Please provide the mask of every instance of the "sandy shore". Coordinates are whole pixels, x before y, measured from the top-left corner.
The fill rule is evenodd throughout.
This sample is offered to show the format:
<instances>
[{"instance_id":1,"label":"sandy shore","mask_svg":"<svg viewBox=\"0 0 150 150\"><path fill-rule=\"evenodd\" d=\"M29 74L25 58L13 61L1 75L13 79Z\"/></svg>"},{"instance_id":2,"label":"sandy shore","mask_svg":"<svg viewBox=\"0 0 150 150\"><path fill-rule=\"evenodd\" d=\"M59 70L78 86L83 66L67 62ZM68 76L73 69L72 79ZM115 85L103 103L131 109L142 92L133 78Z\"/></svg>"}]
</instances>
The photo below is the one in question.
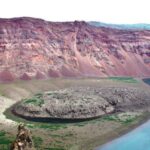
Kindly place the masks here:
<instances>
[{"instance_id":1,"label":"sandy shore","mask_svg":"<svg viewBox=\"0 0 150 150\"><path fill-rule=\"evenodd\" d=\"M9 126L13 126L17 124L15 121L9 119L8 120L4 114L4 112L7 108L11 107L14 103L17 103L11 99L1 96L0 97L0 124L2 125Z\"/></svg>"}]
</instances>

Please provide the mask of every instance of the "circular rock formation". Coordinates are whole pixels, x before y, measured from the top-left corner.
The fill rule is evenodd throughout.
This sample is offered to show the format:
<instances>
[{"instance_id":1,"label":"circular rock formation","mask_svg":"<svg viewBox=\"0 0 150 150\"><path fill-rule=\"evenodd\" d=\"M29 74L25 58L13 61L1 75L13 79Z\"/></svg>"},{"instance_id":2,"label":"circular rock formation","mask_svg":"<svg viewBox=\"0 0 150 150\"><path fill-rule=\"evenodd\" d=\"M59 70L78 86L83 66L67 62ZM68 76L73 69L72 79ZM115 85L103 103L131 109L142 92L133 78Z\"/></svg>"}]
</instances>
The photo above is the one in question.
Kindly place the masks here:
<instances>
[{"instance_id":1,"label":"circular rock formation","mask_svg":"<svg viewBox=\"0 0 150 150\"><path fill-rule=\"evenodd\" d=\"M29 99L24 100L13 108L13 112L18 115L27 119L86 119L98 117L107 114L115 112L124 111L129 111L144 110L148 110L150 105L150 92L134 88L127 88L111 87L107 88L93 87L76 87L74 88L67 89L56 91L51 91L43 93L39 93L37 94L33 97Z\"/></svg>"}]
</instances>

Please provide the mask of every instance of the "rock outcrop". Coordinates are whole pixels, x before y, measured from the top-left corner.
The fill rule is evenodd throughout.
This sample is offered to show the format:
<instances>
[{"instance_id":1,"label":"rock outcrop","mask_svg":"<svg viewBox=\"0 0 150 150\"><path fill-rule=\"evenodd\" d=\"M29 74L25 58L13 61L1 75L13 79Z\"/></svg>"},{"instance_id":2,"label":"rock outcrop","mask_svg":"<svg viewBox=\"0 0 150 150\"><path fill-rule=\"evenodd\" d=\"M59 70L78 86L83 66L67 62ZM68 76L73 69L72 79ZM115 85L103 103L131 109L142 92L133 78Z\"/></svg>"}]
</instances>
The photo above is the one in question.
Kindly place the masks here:
<instances>
[{"instance_id":1,"label":"rock outcrop","mask_svg":"<svg viewBox=\"0 0 150 150\"><path fill-rule=\"evenodd\" d=\"M102 116L106 114L117 112L140 111L149 111L150 101L150 93L140 89L123 87L109 87L105 88L87 87L80 87L76 88L73 88L62 90L50 92L46 92L42 94L38 94L33 97L29 99L27 99L21 102L12 109L15 114L27 119L36 120L56 119L86 119L98 117Z\"/></svg>"},{"instance_id":2,"label":"rock outcrop","mask_svg":"<svg viewBox=\"0 0 150 150\"><path fill-rule=\"evenodd\" d=\"M12 19L0 19L0 81L10 81L17 79L30 80L34 78L39 79L44 79L52 77L78 77L83 76L87 77L92 76L96 77L107 76L150 76L150 30L122 30L103 27L95 27L86 22L77 22L79 21L71 22L48 22L43 20L31 18L16 18Z\"/></svg>"}]
</instances>

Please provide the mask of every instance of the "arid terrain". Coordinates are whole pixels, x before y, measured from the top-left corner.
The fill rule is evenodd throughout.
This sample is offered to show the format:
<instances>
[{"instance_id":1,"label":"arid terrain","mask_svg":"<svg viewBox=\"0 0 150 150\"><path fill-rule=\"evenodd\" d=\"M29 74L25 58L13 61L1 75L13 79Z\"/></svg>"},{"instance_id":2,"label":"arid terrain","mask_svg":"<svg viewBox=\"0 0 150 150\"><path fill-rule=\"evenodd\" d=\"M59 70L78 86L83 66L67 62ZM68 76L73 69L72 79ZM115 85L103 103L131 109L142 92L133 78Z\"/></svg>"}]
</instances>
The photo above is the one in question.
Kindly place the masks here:
<instances>
[{"instance_id":1,"label":"arid terrain","mask_svg":"<svg viewBox=\"0 0 150 150\"><path fill-rule=\"evenodd\" d=\"M150 38L150 30L141 29L127 30L114 29L109 27L97 27L83 21L67 22L50 22L39 19L31 18L27 18L4 19L0 19L0 81L11 81L17 79L27 80L36 79L45 79L53 77L96 77L119 76L139 76L141 77L150 75L150 46L149 42Z\"/></svg>"},{"instance_id":2,"label":"arid terrain","mask_svg":"<svg viewBox=\"0 0 150 150\"><path fill-rule=\"evenodd\" d=\"M1 112L0 116L4 116L1 120L0 129L0 139L4 139L0 142L0 146L4 150L8 149L8 146L15 137L17 129L17 123L24 122L31 131L34 143L34 149L38 149L43 150L43 149L56 150L91 150L95 147L110 140L115 137L116 137L134 127L148 118L149 114L147 110L148 103L144 104L144 102L139 105L143 105L142 111L137 109L139 104L128 107L133 109L127 109L111 114L100 117L96 119L84 121L75 122L73 121L68 123L57 120L46 123L29 121L26 120L14 115L11 111L11 108L6 109L21 100L28 100L32 98L36 95L40 93L46 93L51 91L53 93L60 91L71 90L76 88L74 87L84 87L83 91L88 88L95 89L113 89L119 89L121 86L121 89L135 89L139 91L143 91L149 94L150 90L149 85L147 85L139 79L127 78L121 78L118 77L114 78L108 78L98 79L94 78L88 79L54 79L46 80L18 81L6 84L1 84L0 89L1 97L7 104L2 106L3 110L7 109L6 113ZM6 96L10 100L6 102ZM75 94L76 97L80 95ZM87 95L84 91L83 94ZM140 98L144 95L143 93ZM8 119L5 118L6 115ZM130 93L134 93L134 91ZM136 95L133 96L136 97Z\"/></svg>"},{"instance_id":3,"label":"arid terrain","mask_svg":"<svg viewBox=\"0 0 150 150\"><path fill-rule=\"evenodd\" d=\"M107 26L96 26L88 22L81 21L67 22L49 22L41 19L22 17L23 18L0 19L0 150L8 150L11 143L15 138L17 130L17 125L21 122L25 123L32 133L32 137L34 144L33 150L92 150L97 146L117 137L135 127L149 118L150 94L150 89L149 85L145 84L142 79L150 76L150 30L142 28L130 29L118 29Z\"/></svg>"}]
</instances>

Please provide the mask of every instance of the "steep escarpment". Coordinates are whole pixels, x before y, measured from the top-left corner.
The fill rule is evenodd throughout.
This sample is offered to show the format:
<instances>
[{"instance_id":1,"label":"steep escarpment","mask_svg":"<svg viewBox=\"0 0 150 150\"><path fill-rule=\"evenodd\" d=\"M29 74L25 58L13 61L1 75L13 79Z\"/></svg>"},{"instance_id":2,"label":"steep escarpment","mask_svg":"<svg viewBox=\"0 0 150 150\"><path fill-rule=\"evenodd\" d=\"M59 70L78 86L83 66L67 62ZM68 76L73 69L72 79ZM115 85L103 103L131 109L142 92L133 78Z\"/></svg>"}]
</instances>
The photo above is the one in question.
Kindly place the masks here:
<instances>
[{"instance_id":1,"label":"steep escarpment","mask_svg":"<svg viewBox=\"0 0 150 150\"><path fill-rule=\"evenodd\" d=\"M96 27L84 22L66 22L62 23L52 22L48 22L43 20L30 18L16 18L12 19L0 19L0 81L10 81L17 79L29 80L34 78L39 79L45 79L51 77L69 77L92 76L96 77L107 76L150 76L150 30L122 30L103 27Z\"/></svg>"},{"instance_id":2,"label":"steep escarpment","mask_svg":"<svg viewBox=\"0 0 150 150\"><path fill-rule=\"evenodd\" d=\"M14 107L13 108L13 113L27 119L41 120L50 119L86 119L93 118L105 115L106 114L117 112L141 111L149 111L150 101L150 95L149 91L146 91L135 88L119 87L109 87L105 88L97 87L79 87L77 88L73 87L75 88L63 89L65 90L51 91L37 94L33 97L28 99L26 99L21 102Z\"/></svg>"}]
</instances>

